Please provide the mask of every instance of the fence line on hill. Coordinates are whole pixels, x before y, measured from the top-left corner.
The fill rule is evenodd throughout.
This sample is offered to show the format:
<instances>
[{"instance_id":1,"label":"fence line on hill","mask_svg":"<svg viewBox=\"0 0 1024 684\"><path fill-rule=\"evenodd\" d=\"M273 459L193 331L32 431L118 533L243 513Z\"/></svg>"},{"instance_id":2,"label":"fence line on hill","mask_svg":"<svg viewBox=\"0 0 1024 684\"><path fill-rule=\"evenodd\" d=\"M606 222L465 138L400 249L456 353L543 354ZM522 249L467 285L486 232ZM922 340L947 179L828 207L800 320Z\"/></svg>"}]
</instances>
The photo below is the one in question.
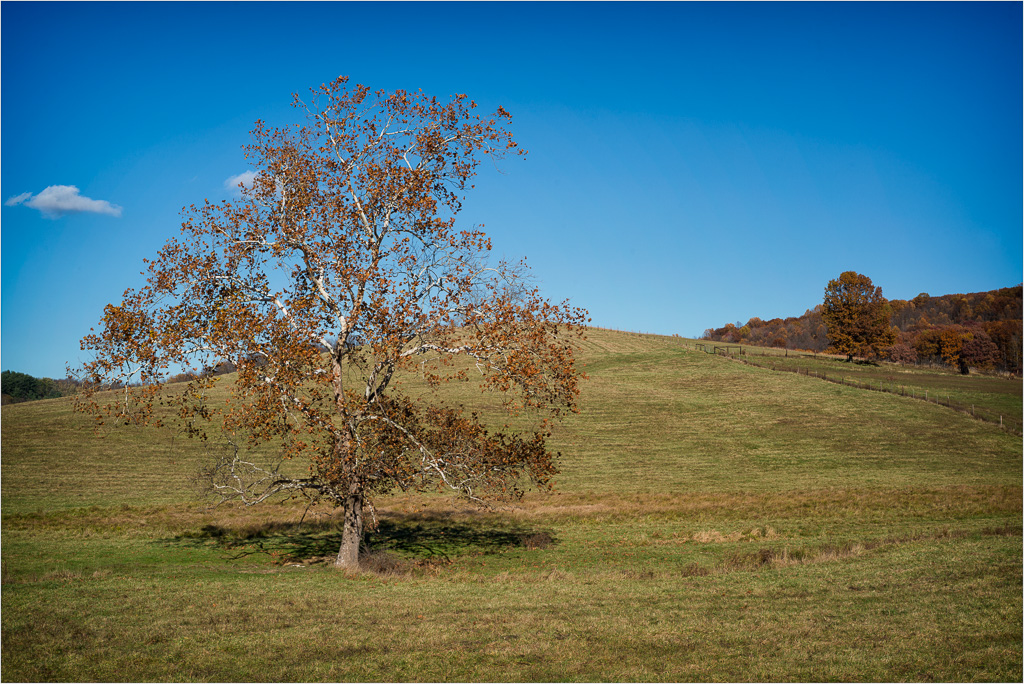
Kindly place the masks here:
<instances>
[{"instance_id":1,"label":"fence line on hill","mask_svg":"<svg viewBox=\"0 0 1024 684\"><path fill-rule=\"evenodd\" d=\"M687 338L678 334L657 333L634 330L628 330L602 326L588 325L585 328L589 329L613 332L641 336L648 336L661 337L679 340L689 340L694 338Z\"/></svg>"},{"instance_id":2,"label":"fence line on hill","mask_svg":"<svg viewBox=\"0 0 1024 684\"><path fill-rule=\"evenodd\" d=\"M930 393L926 388L921 394L914 386L908 389L906 385L886 384L880 380L876 383L859 381L840 374L829 376L825 371L814 371L807 369L778 367L774 364L759 363L727 353L728 348L740 349L734 346L730 347L716 346L711 350L712 345L697 343L696 348L707 353L711 353L752 366L779 372L789 372L819 379L824 381L865 390L887 393L935 404L969 415L978 420L995 424L1015 435L1024 436L1024 423L1019 419L993 411L952 401L949 394L945 394L945 401L942 400L942 393Z\"/></svg>"}]
</instances>

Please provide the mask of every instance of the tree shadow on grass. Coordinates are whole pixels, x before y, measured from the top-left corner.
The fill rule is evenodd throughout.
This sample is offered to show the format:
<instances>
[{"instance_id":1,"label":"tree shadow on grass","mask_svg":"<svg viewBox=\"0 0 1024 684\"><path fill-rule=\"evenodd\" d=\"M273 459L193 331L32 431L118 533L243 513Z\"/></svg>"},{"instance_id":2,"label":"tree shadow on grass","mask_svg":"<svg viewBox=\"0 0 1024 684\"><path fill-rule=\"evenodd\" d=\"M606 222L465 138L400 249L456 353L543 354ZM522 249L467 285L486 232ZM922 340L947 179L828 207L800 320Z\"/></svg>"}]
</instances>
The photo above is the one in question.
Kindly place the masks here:
<instances>
[{"instance_id":1,"label":"tree shadow on grass","mask_svg":"<svg viewBox=\"0 0 1024 684\"><path fill-rule=\"evenodd\" d=\"M513 528L473 523L457 523L412 517L400 519L382 519L375 530L366 535L364 541L370 550L395 551L406 555L430 558L438 556L448 558L469 553L497 553L505 549L518 547L535 548L545 548L555 544L556 540L549 532L517 527Z\"/></svg>"},{"instance_id":2,"label":"tree shadow on grass","mask_svg":"<svg viewBox=\"0 0 1024 684\"><path fill-rule=\"evenodd\" d=\"M382 516L375 529L366 533L363 539L363 551L392 553L414 562L449 562L456 557L469 554L491 554L514 548L543 549L557 544L557 539L547 530L496 524L491 521L454 522L443 517L426 515ZM268 555L278 562L306 565L333 561L341 542L341 532L334 520L304 522L270 522L250 525L228 526L209 524L198 530L186 532L161 543L173 545L222 549L229 559L235 560L256 554Z\"/></svg>"}]
</instances>

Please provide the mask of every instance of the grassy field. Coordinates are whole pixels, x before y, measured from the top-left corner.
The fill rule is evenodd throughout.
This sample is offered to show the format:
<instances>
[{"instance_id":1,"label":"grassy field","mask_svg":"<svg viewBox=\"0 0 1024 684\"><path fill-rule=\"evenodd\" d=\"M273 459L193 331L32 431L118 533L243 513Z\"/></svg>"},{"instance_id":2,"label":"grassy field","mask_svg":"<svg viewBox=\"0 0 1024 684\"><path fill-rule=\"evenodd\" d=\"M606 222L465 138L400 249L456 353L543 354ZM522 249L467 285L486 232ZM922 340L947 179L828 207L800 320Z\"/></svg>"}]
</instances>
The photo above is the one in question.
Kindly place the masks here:
<instances>
[{"instance_id":1,"label":"grassy field","mask_svg":"<svg viewBox=\"0 0 1024 684\"><path fill-rule=\"evenodd\" d=\"M1001 423L1021 434L1023 408L1021 379L995 375L974 373L965 375L946 367L922 366L858 360L850 363L840 356L742 345L730 345L730 357L771 369L809 374L835 382L844 382L945 405L951 405L991 422ZM715 343L705 343L707 350L713 350Z\"/></svg>"},{"instance_id":2,"label":"grassy field","mask_svg":"<svg viewBox=\"0 0 1024 684\"><path fill-rule=\"evenodd\" d=\"M556 429L555 445L563 454L555 494L531 493L513 510L479 511L437 496L404 496L381 500L365 573L349 576L327 567L341 536L329 511L311 511L287 502L256 509L208 508L190 496L188 478L209 453L168 430L111 429L97 439L65 399L2 408L3 680L495 680L512 681L803 680L1020 681L1022 672L1022 451L1019 437L941 406L751 366L695 351L681 339L594 330L583 352L589 374L579 414ZM479 403L479 394L466 387L461 399Z\"/></svg>"}]
</instances>

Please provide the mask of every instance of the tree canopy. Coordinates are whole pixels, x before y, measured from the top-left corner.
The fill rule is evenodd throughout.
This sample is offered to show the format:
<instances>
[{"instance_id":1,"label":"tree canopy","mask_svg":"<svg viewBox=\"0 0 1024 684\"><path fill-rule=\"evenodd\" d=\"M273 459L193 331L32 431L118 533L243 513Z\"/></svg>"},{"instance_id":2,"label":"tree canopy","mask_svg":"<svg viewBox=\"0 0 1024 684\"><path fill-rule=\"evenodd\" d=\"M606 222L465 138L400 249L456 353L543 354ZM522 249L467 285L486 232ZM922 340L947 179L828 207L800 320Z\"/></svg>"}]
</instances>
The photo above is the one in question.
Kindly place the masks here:
<instances>
[{"instance_id":1,"label":"tree canopy","mask_svg":"<svg viewBox=\"0 0 1024 684\"><path fill-rule=\"evenodd\" d=\"M826 288L821 314L826 327L831 349L838 353L846 354L851 361L856 356L871 358L879 356L883 348L890 347L896 340L896 336L890 325L891 312L887 300L883 297L881 287L874 287L869 277L847 270L836 279L830 280Z\"/></svg>"},{"instance_id":2,"label":"tree canopy","mask_svg":"<svg viewBox=\"0 0 1024 684\"><path fill-rule=\"evenodd\" d=\"M480 228L456 229L463 194L482 159L524 154L507 128L512 116L502 108L484 117L464 94L443 102L422 93L373 91L342 77L313 91L309 103L295 95L293 105L306 116L303 123L277 129L257 120L245 152L257 175L238 200L187 206L181 231L148 264L148 283L106 308L101 327L82 341L95 357L81 369L94 385L113 382L125 385L118 393L84 392L77 405L102 420L112 415L140 424L157 423L157 400L173 404L191 435L204 439L210 430L223 431L233 448L205 472L211 489L223 498L257 503L277 494L299 494L343 507L345 519L337 565L357 565L367 498L393 491L438 486L480 501L484 492L519 496L524 478L547 488L556 469L546 442L548 421L576 410L581 376L573 354L587 318L584 310L547 301L530 283L525 264L489 261L490 240ZM445 400L441 385L475 379L482 391L494 393L508 413L528 412L537 419L531 432L489 431L479 417ZM308 466L299 477L246 459L245 448L279 443L284 459L304 459ZM236 374L228 404L212 404L206 391L221 379L208 371L218 362L233 364ZM165 392L164 384L170 372L191 379L183 391ZM430 391L410 393L400 379L414 372Z\"/></svg>"}]
</instances>

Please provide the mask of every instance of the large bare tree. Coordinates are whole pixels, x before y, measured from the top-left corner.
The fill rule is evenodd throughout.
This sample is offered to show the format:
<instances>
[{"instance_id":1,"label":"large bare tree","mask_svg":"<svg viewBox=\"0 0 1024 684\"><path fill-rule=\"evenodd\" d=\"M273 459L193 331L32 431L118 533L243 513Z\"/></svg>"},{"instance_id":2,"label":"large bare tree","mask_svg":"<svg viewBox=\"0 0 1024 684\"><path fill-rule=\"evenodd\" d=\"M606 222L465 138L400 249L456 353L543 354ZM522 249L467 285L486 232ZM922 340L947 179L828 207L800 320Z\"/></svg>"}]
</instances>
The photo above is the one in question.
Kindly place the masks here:
<instances>
[{"instance_id":1,"label":"large bare tree","mask_svg":"<svg viewBox=\"0 0 1024 684\"><path fill-rule=\"evenodd\" d=\"M548 487L556 470L546 443L548 421L576 409L581 374L573 356L587 312L545 300L525 277L525 265L489 261L490 241L481 230L455 228L463 193L482 159L521 153L506 126L512 119L503 108L484 118L463 94L442 102L421 93L372 91L343 77L293 101L305 122L279 129L257 121L245 156L257 171L252 184L241 188L241 200L187 207L180 237L171 240L150 263L146 286L126 291L121 305L107 305L100 330L82 340L94 358L81 369L92 384L77 405L101 419L115 414L141 424L157 422L156 401L172 402L193 436L221 429L234 447L207 472L214 491L250 505L282 493L297 492L344 507L344 525L337 565L357 566L368 498L396 489L441 486L478 500L485 491L518 495L525 478ZM474 379L511 413L527 411L537 419L528 432L488 431L479 418L444 400L441 384ZM171 371L208 369L218 360L233 363L238 370L227 404L206 401L207 391L219 378L201 373L183 390L168 393L162 384ZM279 443L284 457L308 459L308 468L295 477L244 456L251 447ZM432 391L410 393L395 379L415 372ZM123 389L103 394L92 390L113 384Z\"/></svg>"}]
</instances>

